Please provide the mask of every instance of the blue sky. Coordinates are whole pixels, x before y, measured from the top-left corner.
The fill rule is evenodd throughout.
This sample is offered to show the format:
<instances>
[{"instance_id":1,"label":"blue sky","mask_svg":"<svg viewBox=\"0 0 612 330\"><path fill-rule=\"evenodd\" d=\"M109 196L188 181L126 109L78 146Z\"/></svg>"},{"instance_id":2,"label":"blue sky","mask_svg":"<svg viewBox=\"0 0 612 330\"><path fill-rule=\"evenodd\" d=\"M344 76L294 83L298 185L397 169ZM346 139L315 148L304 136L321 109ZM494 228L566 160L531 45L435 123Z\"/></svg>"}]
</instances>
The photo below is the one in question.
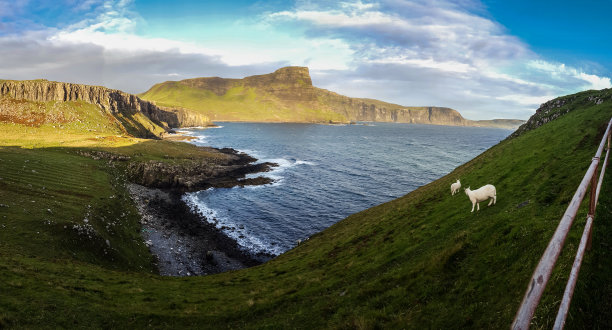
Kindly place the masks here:
<instances>
[{"instance_id":1,"label":"blue sky","mask_svg":"<svg viewBox=\"0 0 612 330\"><path fill-rule=\"evenodd\" d=\"M155 83L203 76L240 77L271 72L280 67L290 65L309 66L314 85L349 96L373 98L409 106L446 106L456 109L469 119L528 118L540 104L551 98L588 89L610 88L612 73L612 32L606 16L612 11L612 1L574 1L426 0L326 1L308 0L286 1L203 1L71 0L0 0L0 79L45 79L101 85L134 93L143 92Z\"/></svg>"}]
</instances>

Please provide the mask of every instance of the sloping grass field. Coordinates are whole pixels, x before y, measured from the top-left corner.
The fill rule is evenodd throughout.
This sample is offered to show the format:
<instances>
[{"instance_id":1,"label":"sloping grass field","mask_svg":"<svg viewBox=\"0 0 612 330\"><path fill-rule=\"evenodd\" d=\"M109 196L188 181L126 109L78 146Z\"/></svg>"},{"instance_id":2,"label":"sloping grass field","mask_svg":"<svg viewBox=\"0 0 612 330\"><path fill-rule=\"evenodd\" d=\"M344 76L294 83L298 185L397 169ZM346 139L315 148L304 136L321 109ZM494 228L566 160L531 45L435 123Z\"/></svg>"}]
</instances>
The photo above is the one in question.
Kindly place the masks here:
<instances>
[{"instance_id":1,"label":"sloping grass field","mask_svg":"<svg viewBox=\"0 0 612 330\"><path fill-rule=\"evenodd\" d=\"M190 145L159 141L132 140L114 145L31 145L24 149L15 139L0 149L0 327L209 328L437 328L508 328L526 289L530 276L587 168L612 113L612 101L597 105L586 98L598 92L585 92L559 110L569 108L573 111L536 129L504 141L445 176L398 199L353 215L315 235L298 247L258 267L209 276L174 278L153 275L151 259L138 236L138 218L125 190L121 165L109 166L105 159L96 160L79 155L81 150L102 150L134 157L168 159L167 154L186 157L196 149ZM612 233L612 177L608 171L594 225L593 250L587 254L568 321L568 328L584 329L611 328L612 260L609 238ZM533 322L532 329L551 328L584 223L586 209L581 209ZM450 184L457 180L474 189L489 183L497 186L497 204L488 208L483 202L479 212L470 213L471 204L465 194L450 195Z\"/></svg>"},{"instance_id":2,"label":"sloping grass field","mask_svg":"<svg viewBox=\"0 0 612 330\"><path fill-rule=\"evenodd\" d=\"M257 88L239 85L231 88L224 94L220 96L208 90L195 88L176 82L167 82L153 86L150 90L138 96L143 99L153 101L162 106L185 108L205 115L213 121L277 122L305 122L309 123L332 122L349 122L344 116L329 110L316 109L305 104L296 104L289 106L276 97Z\"/></svg>"}]
</instances>

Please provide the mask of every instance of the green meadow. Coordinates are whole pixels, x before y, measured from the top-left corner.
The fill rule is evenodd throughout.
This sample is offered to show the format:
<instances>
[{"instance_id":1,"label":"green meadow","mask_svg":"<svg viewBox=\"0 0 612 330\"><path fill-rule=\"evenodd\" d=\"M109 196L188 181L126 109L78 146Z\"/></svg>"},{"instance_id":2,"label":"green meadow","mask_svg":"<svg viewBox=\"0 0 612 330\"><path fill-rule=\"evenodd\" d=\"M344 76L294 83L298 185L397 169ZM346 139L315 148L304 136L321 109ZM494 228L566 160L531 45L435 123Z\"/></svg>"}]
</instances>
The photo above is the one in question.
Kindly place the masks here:
<instances>
[{"instance_id":1,"label":"green meadow","mask_svg":"<svg viewBox=\"0 0 612 330\"><path fill-rule=\"evenodd\" d=\"M43 123L37 126L4 121L0 128L0 327L31 328L49 327L82 328L295 328L374 329L378 328L439 329L466 328L508 329L534 269L589 164L612 113L610 90L579 93L573 101L556 110L572 109L568 113L536 129L505 140L445 176L395 200L354 214L312 237L298 247L266 263L252 268L201 277L164 277L156 275L152 259L139 236L139 217L125 187L127 163L152 159L175 162L206 158L212 161L223 156L185 143L134 138L116 122L99 115L87 120L86 114L63 124ZM612 321L612 252L609 241L612 230L612 177L609 171L604 183L594 225L593 248L586 256L567 323L569 329L609 329ZM586 207L581 208L533 322L532 329L551 329L585 221ZM451 197L449 186L459 178L465 188L493 184L497 187L497 205L487 207L483 201L479 212L470 213L471 204L463 192ZM131 157L128 161L111 161L83 155L95 151ZM596 106L588 97L597 93L607 93L607 101ZM259 98L243 89L230 97ZM199 97L195 91L193 97L182 100L187 108Z\"/></svg>"},{"instance_id":2,"label":"green meadow","mask_svg":"<svg viewBox=\"0 0 612 330\"><path fill-rule=\"evenodd\" d=\"M289 106L278 98L260 89L248 86L238 85L231 88L223 95L218 95L208 90L191 87L177 82L168 82L153 86L148 92L138 95L143 99L153 101L160 106L185 108L205 115L213 121L275 122L349 122L345 117L332 111L310 107L306 104L297 104L293 106Z\"/></svg>"}]
</instances>

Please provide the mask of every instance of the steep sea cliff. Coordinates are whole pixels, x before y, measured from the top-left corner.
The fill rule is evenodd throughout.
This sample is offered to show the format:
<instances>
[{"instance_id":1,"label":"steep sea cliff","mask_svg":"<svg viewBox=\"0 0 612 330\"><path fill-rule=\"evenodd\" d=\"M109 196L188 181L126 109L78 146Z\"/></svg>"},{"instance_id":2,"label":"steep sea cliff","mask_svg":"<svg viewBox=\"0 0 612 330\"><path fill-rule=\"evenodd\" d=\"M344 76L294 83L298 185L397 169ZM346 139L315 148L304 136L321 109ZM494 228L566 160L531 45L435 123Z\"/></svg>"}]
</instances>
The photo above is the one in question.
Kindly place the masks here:
<instances>
[{"instance_id":1,"label":"steep sea cliff","mask_svg":"<svg viewBox=\"0 0 612 330\"><path fill-rule=\"evenodd\" d=\"M18 100L23 100L39 102L56 101L66 102L71 101L83 101L87 103L96 105L111 115L116 115L120 113L142 113L157 124L166 128L186 126L206 126L211 123L207 118L196 113L186 113L184 109L164 108L158 107L154 103L143 100L134 95L105 87L52 81L41 79L39 80L18 81L12 80L0 80L0 95Z\"/></svg>"}]
</instances>

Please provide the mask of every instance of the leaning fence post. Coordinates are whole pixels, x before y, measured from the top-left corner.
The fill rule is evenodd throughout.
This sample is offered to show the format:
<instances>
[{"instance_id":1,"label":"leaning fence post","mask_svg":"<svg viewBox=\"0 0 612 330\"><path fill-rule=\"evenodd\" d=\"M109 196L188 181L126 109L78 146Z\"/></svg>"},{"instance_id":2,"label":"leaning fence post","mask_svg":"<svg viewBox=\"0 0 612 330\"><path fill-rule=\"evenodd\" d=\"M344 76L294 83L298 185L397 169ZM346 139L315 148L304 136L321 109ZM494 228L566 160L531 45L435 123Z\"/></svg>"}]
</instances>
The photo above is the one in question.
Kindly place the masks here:
<instances>
[{"instance_id":1,"label":"leaning fence post","mask_svg":"<svg viewBox=\"0 0 612 330\"><path fill-rule=\"evenodd\" d=\"M598 173L599 157L594 157L593 159L596 163L595 170L591 179L590 188L590 200L589 209L587 217L594 219L596 204L597 179L598 178L597 173ZM586 248L587 252L591 250L592 236L592 232L593 231L589 232Z\"/></svg>"}]
</instances>

